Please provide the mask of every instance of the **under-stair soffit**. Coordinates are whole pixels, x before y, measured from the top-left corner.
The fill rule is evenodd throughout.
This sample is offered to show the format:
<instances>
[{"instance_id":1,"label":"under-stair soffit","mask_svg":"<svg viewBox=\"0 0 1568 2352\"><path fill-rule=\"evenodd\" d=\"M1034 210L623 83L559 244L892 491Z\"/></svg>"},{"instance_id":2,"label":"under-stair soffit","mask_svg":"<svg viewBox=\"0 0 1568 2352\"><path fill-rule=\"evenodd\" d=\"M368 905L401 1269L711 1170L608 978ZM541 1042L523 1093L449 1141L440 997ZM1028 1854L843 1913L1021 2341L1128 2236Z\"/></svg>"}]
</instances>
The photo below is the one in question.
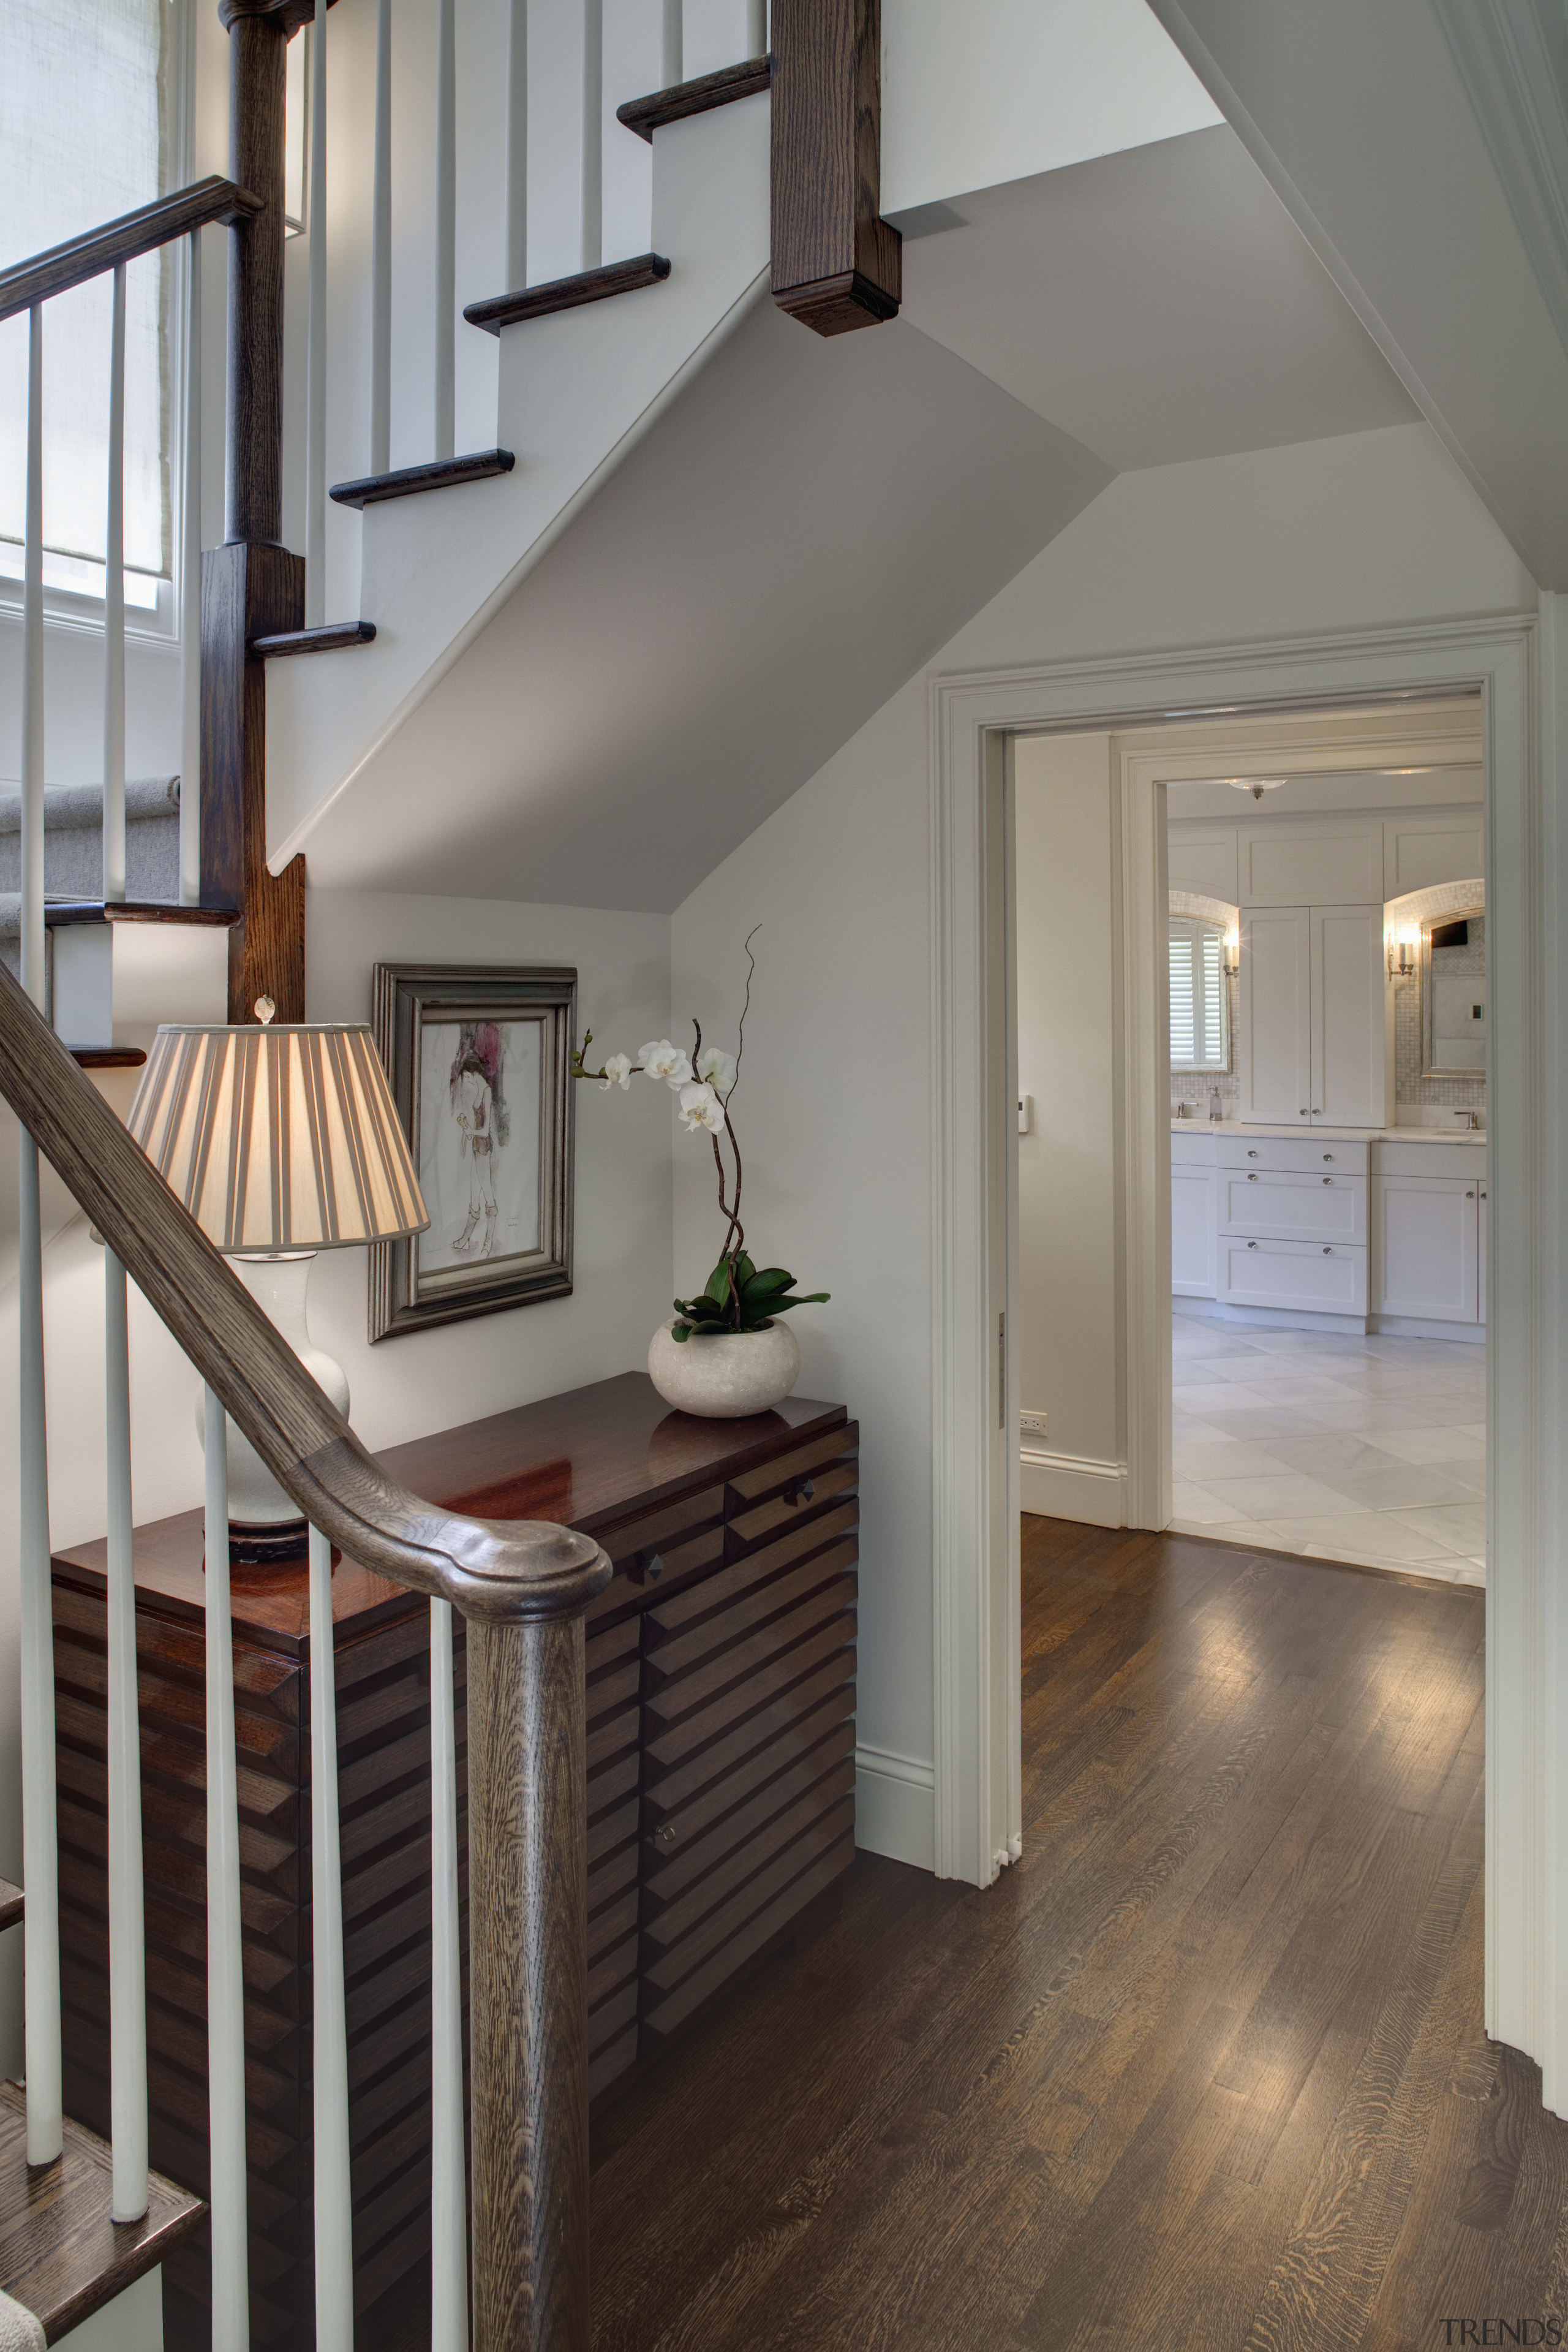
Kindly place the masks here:
<instances>
[{"instance_id":1,"label":"under-stair soffit","mask_svg":"<svg viewBox=\"0 0 1568 2352\"><path fill-rule=\"evenodd\" d=\"M306 849L313 884L670 911L1106 485L1111 468L947 350L904 321L824 341L763 303L753 310L421 705L289 846Z\"/></svg>"},{"instance_id":2,"label":"under-stair soffit","mask_svg":"<svg viewBox=\"0 0 1568 2352\"><path fill-rule=\"evenodd\" d=\"M1432 0L1153 0L1149 3L1275 189L1332 277L1542 586L1568 588L1568 356L1538 268L1488 145L1500 122L1478 74L1472 90ZM1507 17L1505 0L1464 0L1470 16ZM1544 168L1521 134L1513 152L1519 173ZM1542 181L1536 216L1548 220L1553 202Z\"/></svg>"},{"instance_id":3,"label":"under-stair soffit","mask_svg":"<svg viewBox=\"0 0 1568 2352\"><path fill-rule=\"evenodd\" d=\"M1122 471L1314 440L1412 421L1418 412L1232 131L1221 125L978 192L942 208L947 224L905 244L904 316Z\"/></svg>"}]
</instances>

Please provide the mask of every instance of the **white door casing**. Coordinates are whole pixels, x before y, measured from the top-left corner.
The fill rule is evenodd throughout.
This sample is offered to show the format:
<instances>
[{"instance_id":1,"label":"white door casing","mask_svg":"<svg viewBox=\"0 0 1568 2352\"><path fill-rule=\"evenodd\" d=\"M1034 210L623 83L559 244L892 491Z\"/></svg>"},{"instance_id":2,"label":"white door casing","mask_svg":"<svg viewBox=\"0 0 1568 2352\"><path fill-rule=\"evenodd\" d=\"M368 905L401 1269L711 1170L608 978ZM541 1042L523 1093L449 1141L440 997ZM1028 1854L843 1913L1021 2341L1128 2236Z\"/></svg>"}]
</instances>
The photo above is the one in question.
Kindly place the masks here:
<instances>
[{"instance_id":1,"label":"white door casing","mask_svg":"<svg viewBox=\"0 0 1568 2352\"><path fill-rule=\"evenodd\" d=\"M1010 1767L1002 1801L982 1763L1017 1719L1017 1571L1010 1544L993 1536L997 1478L1009 1479L988 1423L999 1298L982 1214L989 1158L1016 1145L1016 1110L1005 1087L991 1087L996 964L1007 965L1007 930L986 873L987 801L1004 805L995 739L1009 732L1120 730L1218 709L1348 706L1406 695L1479 691L1487 800L1489 999L1495 1009L1489 1087L1490 1228L1488 1374L1487 2031L1542 2061L1546 2104L1568 2110L1568 1593L1558 1599L1558 1560L1568 1556L1568 1497L1558 1482L1558 1397L1568 1393L1568 1318L1563 1304L1556 1187L1568 1167L1568 1090L1560 1084L1563 976L1568 973L1568 833L1556 815L1556 769L1568 751L1568 627L1546 595L1537 615L1513 614L938 677L931 681L934 1047L934 1377L936 1866L939 1874L986 1885L1018 1832ZM1168 1081L1162 1072L1124 1138L1124 1233L1168 1231ZM1162 993L1156 978L1145 992L1123 992L1128 1062L1156 1070ZM1157 1245L1126 1250L1127 1326L1158 1318L1150 1277L1169 1279ZM1159 1414L1128 1411L1128 1476L1157 1477ZM1124 855L1122 901L1146 896L1144 961L1152 966L1166 910L1151 890L1130 892ZM1146 735L1123 779L1160 781L1158 740Z\"/></svg>"}]
</instances>

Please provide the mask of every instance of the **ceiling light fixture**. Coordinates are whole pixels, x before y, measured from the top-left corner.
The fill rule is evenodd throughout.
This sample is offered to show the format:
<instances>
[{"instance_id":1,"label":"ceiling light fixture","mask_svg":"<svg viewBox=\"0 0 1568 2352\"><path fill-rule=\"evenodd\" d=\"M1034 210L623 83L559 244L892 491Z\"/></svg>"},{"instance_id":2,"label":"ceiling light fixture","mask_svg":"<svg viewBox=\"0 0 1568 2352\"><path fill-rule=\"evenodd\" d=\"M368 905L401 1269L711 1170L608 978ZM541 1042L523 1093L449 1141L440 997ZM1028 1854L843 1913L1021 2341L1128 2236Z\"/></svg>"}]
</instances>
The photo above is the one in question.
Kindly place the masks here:
<instances>
[{"instance_id":1,"label":"ceiling light fixture","mask_svg":"<svg viewBox=\"0 0 1568 2352\"><path fill-rule=\"evenodd\" d=\"M1282 777L1266 779L1233 778L1224 780L1231 788L1249 793L1257 802L1260 802L1265 793L1281 788L1289 779Z\"/></svg>"}]
</instances>

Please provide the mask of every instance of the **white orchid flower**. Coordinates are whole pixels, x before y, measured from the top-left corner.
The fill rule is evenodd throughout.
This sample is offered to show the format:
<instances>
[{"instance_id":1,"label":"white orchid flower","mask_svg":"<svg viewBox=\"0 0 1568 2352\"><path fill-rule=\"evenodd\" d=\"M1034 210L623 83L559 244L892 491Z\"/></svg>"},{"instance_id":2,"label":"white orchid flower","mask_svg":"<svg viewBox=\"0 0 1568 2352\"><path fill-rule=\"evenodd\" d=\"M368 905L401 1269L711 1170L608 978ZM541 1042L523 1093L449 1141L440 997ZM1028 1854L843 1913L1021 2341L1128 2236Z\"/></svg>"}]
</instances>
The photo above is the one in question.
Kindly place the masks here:
<instances>
[{"instance_id":1,"label":"white orchid flower","mask_svg":"<svg viewBox=\"0 0 1568 2352\"><path fill-rule=\"evenodd\" d=\"M694 1132L701 1129L716 1133L726 1126L724 1109L712 1086L706 1084L684 1084L680 1090L680 1116L684 1124Z\"/></svg>"},{"instance_id":2,"label":"white orchid flower","mask_svg":"<svg viewBox=\"0 0 1568 2352\"><path fill-rule=\"evenodd\" d=\"M630 1090L630 1078L633 1066L630 1056L624 1054L614 1054L607 1057L602 1065L604 1091L616 1084L623 1090Z\"/></svg>"},{"instance_id":3,"label":"white orchid flower","mask_svg":"<svg viewBox=\"0 0 1568 2352\"><path fill-rule=\"evenodd\" d=\"M735 1080L737 1066L735 1058L717 1047L708 1046L703 1050L696 1064L696 1076L710 1086L721 1096L727 1095Z\"/></svg>"},{"instance_id":4,"label":"white orchid flower","mask_svg":"<svg viewBox=\"0 0 1568 2352\"><path fill-rule=\"evenodd\" d=\"M655 1080L664 1080L674 1090L683 1087L693 1076L688 1055L666 1038L644 1045L640 1050L638 1059L647 1075Z\"/></svg>"}]
</instances>

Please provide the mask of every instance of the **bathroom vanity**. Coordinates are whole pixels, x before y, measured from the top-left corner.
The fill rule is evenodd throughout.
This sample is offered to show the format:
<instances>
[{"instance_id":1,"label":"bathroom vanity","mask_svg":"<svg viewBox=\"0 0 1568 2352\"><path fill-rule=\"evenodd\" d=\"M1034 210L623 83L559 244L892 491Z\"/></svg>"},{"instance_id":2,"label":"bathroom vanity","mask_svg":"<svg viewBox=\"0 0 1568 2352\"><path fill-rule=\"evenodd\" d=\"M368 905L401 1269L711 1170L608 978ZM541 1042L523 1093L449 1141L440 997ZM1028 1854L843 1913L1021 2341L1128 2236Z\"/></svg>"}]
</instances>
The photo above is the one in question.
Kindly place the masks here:
<instances>
[{"instance_id":1,"label":"bathroom vanity","mask_svg":"<svg viewBox=\"0 0 1568 2352\"><path fill-rule=\"evenodd\" d=\"M1341 1330L1482 1339L1486 1322L1487 1139L1426 1128L1296 1127L1172 1120L1172 1287L1179 1297L1207 1299L1234 1320L1287 1320Z\"/></svg>"}]
</instances>

